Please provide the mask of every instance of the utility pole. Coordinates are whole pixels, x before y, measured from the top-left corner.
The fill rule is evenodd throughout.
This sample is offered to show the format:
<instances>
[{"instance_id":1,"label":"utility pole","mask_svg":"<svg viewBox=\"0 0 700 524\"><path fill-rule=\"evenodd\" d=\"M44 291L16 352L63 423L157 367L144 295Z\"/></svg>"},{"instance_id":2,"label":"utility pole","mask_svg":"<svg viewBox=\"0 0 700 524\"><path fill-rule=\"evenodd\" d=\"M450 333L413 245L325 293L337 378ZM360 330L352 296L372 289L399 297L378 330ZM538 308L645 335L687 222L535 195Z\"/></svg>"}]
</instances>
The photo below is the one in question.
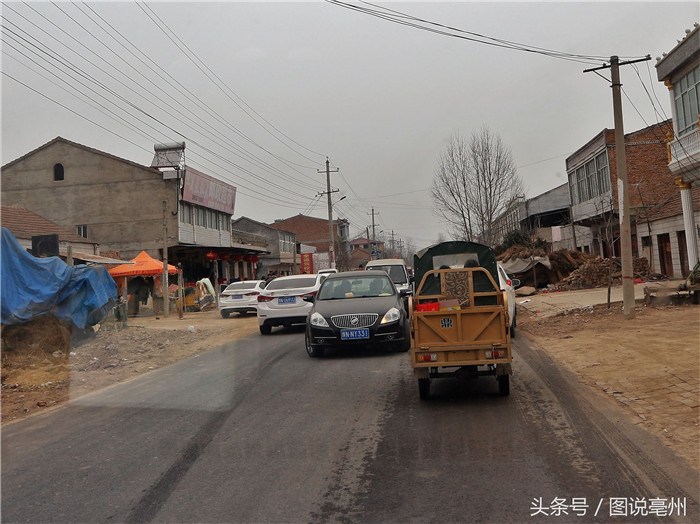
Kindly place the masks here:
<instances>
[{"instance_id":1,"label":"utility pole","mask_svg":"<svg viewBox=\"0 0 700 524\"><path fill-rule=\"evenodd\" d=\"M370 246L371 256L374 261L376 255L374 254L377 252L376 247L376 231L375 220L374 221L375 212L373 206L372 208L371 214L372 218L372 238L370 244Z\"/></svg>"},{"instance_id":2,"label":"utility pole","mask_svg":"<svg viewBox=\"0 0 700 524\"><path fill-rule=\"evenodd\" d=\"M375 222L374 218L375 214L374 208L373 207L371 212L372 220L372 241L376 241L376 229Z\"/></svg>"},{"instance_id":3,"label":"utility pole","mask_svg":"<svg viewBox=\"0 0 700 524\"><path fill-rule=\"evenodd\" d=\"M165 318L169 318L169 307L168 284L168 271L167 240L167 201L163 199L163 272L162 283L163 305L163 313Z\"/></svg>"},{"instance_id":4,"label":"utility pole","mask_svg":"<svg viewBox=\"0 0 700 524\"><path fill-rule=\"evenodd\" d=\"M331 268L335 268L334 243L333 223L332 216L332 209L331 194L340 190L331 191L330 178L331 171L328 156L325 163L326 165L327 189L325 193L327 195L328 218L329 226L329 251ZM337 172L340 170L336 168L331 172ZM321 173L324 171L316 171Z\"/></svg>"},{"instance_id":5,"label":"utility pole","mask_svg":"<svg viewBox=\"0 0 700 524\"><path fill-rule=\"evenodd\" d=\"M613 94L613 104L615 131L615 142L618 185L618 201L620 228L623 297L623 307L625 319L635 319L635 303L631 232L630 203L623 121L621 97L621 87L619 71L619 66L650 60L650 54L646 58L620 63L618 56L611 56L609 65L603 65L602 67L586 70L584 72L594 71L607 68L611 68L611 79Z\"/></svg>"},{"instance_id":6,"label":"utility pole","mask_svg":"<svg viewBox=\"0 0 700 524\"><path fill-rule=\"evenodd\" d=\"M394 232L392 229L391 234L391 247L392 255L395 255L395 245L394 236Z\"/></svg>"}]
</instances>

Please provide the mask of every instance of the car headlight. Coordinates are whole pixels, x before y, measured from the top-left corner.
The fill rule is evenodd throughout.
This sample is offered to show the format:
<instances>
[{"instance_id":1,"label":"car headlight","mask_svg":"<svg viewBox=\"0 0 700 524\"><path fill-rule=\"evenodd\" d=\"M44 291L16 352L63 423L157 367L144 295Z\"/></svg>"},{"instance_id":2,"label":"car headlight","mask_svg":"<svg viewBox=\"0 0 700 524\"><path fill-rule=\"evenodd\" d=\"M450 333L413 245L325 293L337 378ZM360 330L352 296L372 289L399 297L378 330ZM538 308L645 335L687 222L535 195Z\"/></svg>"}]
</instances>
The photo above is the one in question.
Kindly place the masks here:
<instances>
[{"instance_id":1,"label":"car headlight","mask_svg":"<svg viewBox=\"0 0 700 524\"><path fill-rule=\"evenodd\" d=\"M314 326L321 327L329 327L328 323L322 315L316 312L314 312L310 317L310 324Z\"/></svg>"},{"instance_id":2,"label":"car headlight","mask_svg":"<svg viewBox=\"0 0 700 524\"><path fill-rule=\"evenodd\" d=\"M398 309L394 307L392 307L384 316L381 321L381 324L385 324L398 321L400 318L400 313Z\"/></svg>"}]
</instances>

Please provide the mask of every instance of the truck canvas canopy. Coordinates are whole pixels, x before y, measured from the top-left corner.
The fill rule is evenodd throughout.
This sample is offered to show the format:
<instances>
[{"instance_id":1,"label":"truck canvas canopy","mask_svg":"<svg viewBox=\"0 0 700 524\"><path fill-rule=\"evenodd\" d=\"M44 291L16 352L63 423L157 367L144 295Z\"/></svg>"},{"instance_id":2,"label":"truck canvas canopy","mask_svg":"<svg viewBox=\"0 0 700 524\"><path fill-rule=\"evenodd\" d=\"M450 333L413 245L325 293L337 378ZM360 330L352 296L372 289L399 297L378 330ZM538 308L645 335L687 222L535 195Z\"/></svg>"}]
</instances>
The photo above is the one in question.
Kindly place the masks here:
<instances>
[{"instance_id":1,"label":"truck canvas canopy","mask_svg":"<svg viewBox=\"0 0 700 524\"><path fill-rule=\"evenodd\" d=\"M429 271L439 269L443 266L447 266L452 269L463 268L467 260L475 260L478 266L485 268L492 276L495 282L498 282L497 264L494 252L490 247L477 243L462 241L451 241L433 245L423 249L414 255L414 270L416 286L420 285L424 275Z\"/></svg>"}]
</instances>

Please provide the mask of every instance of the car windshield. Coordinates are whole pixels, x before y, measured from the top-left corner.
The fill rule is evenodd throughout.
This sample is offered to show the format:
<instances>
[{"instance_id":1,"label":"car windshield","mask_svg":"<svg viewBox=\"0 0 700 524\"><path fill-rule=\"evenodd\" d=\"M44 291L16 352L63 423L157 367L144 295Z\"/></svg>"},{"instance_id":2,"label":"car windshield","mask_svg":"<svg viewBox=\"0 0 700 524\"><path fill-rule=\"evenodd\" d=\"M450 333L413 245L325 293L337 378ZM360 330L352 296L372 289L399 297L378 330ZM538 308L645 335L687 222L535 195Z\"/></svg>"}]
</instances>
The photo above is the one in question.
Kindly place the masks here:
<instances>
[{"instance_id":1,"label":"car windshield","mask_svg":"<svg viewBox=\"0 0 700 524\"><path fill-rule=\"evenodd\" d=\"M345 278L331 279L326 281L321 288L318 295L318 300L329 300L351 298L362 298L384 296L390 296L396 293L394 286L388 278L383 277L373 276L369 277Z\"/></svg>"},{"instance_id":2,"label":"car windshield","mask_svg":"<svg viewBox=\"0 0 700 524\"><path fill-rule=\"evenodd\" d=\"M313 287L316 282L316 276L307 276L305 277L278 279L273 280L267 285L266 290L278 290Z\"/></svg>"},{"instance_id":3,"label":"car windshield","mask_svg":"<svg viewBox=\"0 0 700 524\"><path fill-rule=\"evenodd\" d=\"M239 291L243 290L252 289L256 286L257 281L243 281L239 282L233 283L226 287L225 292Z\"/></svg>"},{"instance_id":4,"label":"car windshield","mask_svg":"<svg viewBox=\"0 0 700 524\"><path fill-rule=\"evenodd\" d=\"M397 284L405 284L407 281L406 274L402 265L372 265L371 269L375 270L382 270L386 272L390 277L393 282Z\"/></svg>"}]
</instances>

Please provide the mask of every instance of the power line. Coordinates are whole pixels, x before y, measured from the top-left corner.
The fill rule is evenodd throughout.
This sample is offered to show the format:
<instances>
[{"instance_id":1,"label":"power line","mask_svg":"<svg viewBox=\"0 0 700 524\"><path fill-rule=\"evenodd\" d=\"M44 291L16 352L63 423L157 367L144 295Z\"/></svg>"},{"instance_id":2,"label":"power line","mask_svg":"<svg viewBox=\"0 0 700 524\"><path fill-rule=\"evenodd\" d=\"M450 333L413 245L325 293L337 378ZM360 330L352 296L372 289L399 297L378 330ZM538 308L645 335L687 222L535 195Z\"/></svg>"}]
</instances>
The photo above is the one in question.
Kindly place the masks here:
<instances>
[{"instance_id":1,"label":"power line","mask_svg":"<svg viewBox=\"0 0 700 524\"><path fill-rule=\"evenodd\" d=\"M301 147L317 155L324 156L303 146L294 141L262 117L246 103L215 73L187 46L147 4L136 2L136 4L191 62L215 85L235 104L247 115L257 123L272 136L287 147L291 149L304 158L313 162L315 160L295 150L264 126L257 120L235 99L242 101L250 110L285 137ZM156 23L152 16L144 10L144 6L157 18L160 23ZM265 148L251 140L251 142L270 154L276 156ZM177 42L180 42L189 53L186 53ZM216 82L209 73L215 77L220 83ZM230 96L229 92L234 95L236 99ZM165 31L166 27L172 36ZM221 88L222 84L226 89Z\"/></svg>"},{"instance_id":2,"label":"power line","mask_svg":"<svg viewBox=\"0 0 700 524\"><path fill-rule=\"evenodd\" d=\"M189 108L187 104L179 104L174 97L163 90L161 85L158 84L144 75L100 39L91 32L83 25L61 8L54 4L61 12L125 64L135 71L138 75L144 78L161 92L167 95L191 114L192 116L190 120L186 122L179 118L175 117L168 111L158 108L184 125L190 125L193 123L197 123L201 120L201 116L196 114ZM99 70L106 74L111 78L137 95L151 103L153 102L146 99L142 92L135 90L113 75L71 48L42 29L12 8L9 8L14 12L38 29L39 29L78 56L85 60ZM258 162L265 171L272 173L270 169L276 172L281 176L289 180L296 185L300 183L298 180L287 175L273 166L244 150L234 142L229 142L234 146L235 151L228 150L233 153L241 156L252 163ZM220 122L227 126L235 132L242 135L238 130L220 117L215 111L205 104L201 103L198 98L180 83L168 74L174 80L188 92L192 96L188 96L168 81L169 85L188 98L202 109L206 110L209 115L215 117ZM171 109L175 111L183 117L188 118L184 113L167 102L124 72L113 66L120 76L129 80ZM38 15L65 34L74 41L91 52L96 56L102 60L95 51L78 40L70 33L56 24L41 13L32 7L28 6ZM105 30L104 33L110 35L114 41L118 43L140 62L148 67L147 64L114 37L109 31ZM168 73L144 54L149 61L167 74ZM218 139L209 137L212 140L227 149ZM205 129L204 134L208 132L207 128L200 126L200 129ZM122 34L116 31L122 38L128 41ZM306 185L310 189L316 186ZM82 14L88 15L81 9ZM122 96L122 100L128 102ZM133 46L131 42L128 43Z\"/></svg>"},{"instance_id":3,"label":"power line","mask_svg":"<svg viewBox=\"0 0 700 524\"><path fill-rule=\"evenodd\" d=\"M177 135L187 137L184 133L181 133L166 124L155 117L119 95L115 92L102 83L98 81L92 76L87 74L81 69L70 64L63 59L57 57L53 55L51 51L47 51L44 49L39 48L39 46L28 41L10 29L6 25L2 28L15 39L19 39L23 40L32 47L40 50L44 54L49 56L53 60L59 63L61 63L65 66L74 71L81 76L94 83L99 87L107 91L114 96L118 98L126 103L130 106L144 114L158 123L163 126L169 129ZM81 94L96 103L101 107L114 115L114 117L118 118L128 125L135 126L104 106L90 97L81 92ZM241 166L231 163L236 167L244 171L261 180L267 184L268 182L257 175L246 169ZM76 80L82 85L89 89L93 92L101 96L107 100L111 103L115 105L114 102L107 99L102 95L82 82ZM39 64L19 51L14 46L10 46L24 56L32 61L38 65ZM130 117L135 118L145 125L149 125L144 122L144 121L133 115L130 115ZM187 138L194 143L197 144L200 143L192 137ZM69 84L70 88L76 89L74 85ZM154 137L148 137L154 140L159 141ZM210 152L215 153L209 149L202 147ZM293 180L294 183L298 184L298 180ZM17 27L16 25L9 22L15 27ZM155 130L157 130L151 126L148 126ZM297 193L297 194L302 197L304 196ZM56 67L55 63L52 67ZM28 84L21 83L26 86ZM49 96L48 99L53 100ZM216 155L218 156L223 159L220 155ZM125 109L119 108L123 111ZM58 78L60 79L60 75ZM33 90L37 92L39 91Z\"/></svg>"},{"instance_id":4,"label":"power line","mask_svg":"<svg viewBox=\"0 0 700 524\"><path fill-rule=\"evenodd\" d=\"M496 38L442 24L417 17L392 9L367 2L361 1L362 4L371 6L375 9L358 6L337 0L324 0L327 2L345 8L392 22L441 35L465 40L481 44L547 56L554 58L588 64L595 64L606 57L591 55L575 54L538 47Z\"/></svg>"}]
</instances>

